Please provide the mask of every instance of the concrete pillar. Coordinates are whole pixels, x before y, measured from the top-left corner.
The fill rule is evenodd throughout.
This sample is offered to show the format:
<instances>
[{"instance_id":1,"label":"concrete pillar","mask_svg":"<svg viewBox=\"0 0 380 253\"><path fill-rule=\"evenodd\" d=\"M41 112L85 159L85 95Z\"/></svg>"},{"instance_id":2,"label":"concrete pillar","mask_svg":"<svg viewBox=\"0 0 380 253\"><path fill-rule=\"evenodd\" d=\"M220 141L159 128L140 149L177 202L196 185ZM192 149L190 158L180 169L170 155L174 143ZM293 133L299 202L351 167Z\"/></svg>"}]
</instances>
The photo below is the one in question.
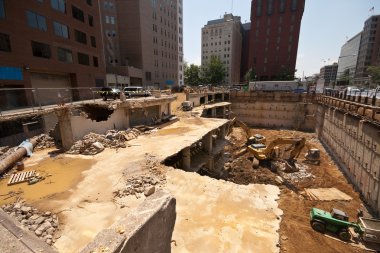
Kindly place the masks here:
<instances>
[{"instance_id":1,"label":"concrete pillar","mask_svg":"<svg viewBox=\"0 0 380 253\"><path fill-rule=\"evenodd\" d=\"M75 142L74 141L71 124L71 120L70 109L67 107L61 107L63 108L56 109L55 112L58 118L58 122L62 141L62 146L64 150L69 150L73 144Z\"/></svg>"},{"instance_id":2,"label":"concrete pillar","mask_svg":"<svg viewBox=\"0 0 380 253\"><path fill-rule=\"evenodd\" d=\"M220 128L220 136L218 136L222 139L225 139L226 133L226 125L222 125Z\"/></svg>"},{"instance_id":3,"label":"concrete pillar","mask_svg":"<svg viewBox=\"0 0 380 253\"><path fill-rule=\"evenodd\" d=\"M223 106L223 119L226 118L226 106Z\"/></svg>"},{"instance_id":4,"label":"concrete pillar","mask_svg":"<svg viewBox=\"0 0 380 253\"><path fill-rule=\"evenodd\" d=\"M216 108L214 107L215 108L211 108L211 115L214 119L216 116Z\"/></svg>"},{"instance_id":5,"label":"concrete pillar","mask_svg":"<svg viewBox=\"0 0 380 253\"><path fill-rule=\"evenodd\" d=\"M208 102L208 95L206 93L205 98L205 104L209 103Z\"/></svg>"},{"instance_id":6,"label":"concrete pillar","mask_svg":"<svg viewBox=\"0 0 380 253\"><path fill-rule=\"evenodd\" d=\"M183 170L188 171L190 171L191 167L191 158L190 147L187 147L181 151L182 157L182 166Z\"/></svg>"},{"instance_id":7,"label":"concrete pillar","mask_svg":"<svg viewBox=\"0 0 380 253\"><path fill-rule=\"evenodd\" d=\"M30 138L31 137L30 134L28 126L28 124L24 124L22 125L23 127L23 131L26 137L26 138Z\"/></svg>"},{"instance_id":8,"label":"concrete pillar","mask_svg":"<svg viewBox=\"0 0 380 253\"><path fill-rule=\"evenodd\" d=\"M224 91L221 95L222 97L222 101L224 101L225 96Z\"/></svg>"},{"instance_id":9,"label":"concrete pillar","mask_svg":"<svg viewBox=\"0 0 380 253\"><path fill-rule=\"evenodd\" d=\"M213 153L212 152L213 146L212 138L212 134L211 132L209 133L202 138L202 144L204 151L205 151L209 154Z\"/></svg>"},{"instance_id":10,"label":"concrete pillar","mask_svg":"<svg viewBox=\"0 0 380 253\"><path fill-rule=\"evenodd\" d=\"M171 103L169 102L167 106L168 108L168 115L171 115Z\"/></svg>"}]
</instances>

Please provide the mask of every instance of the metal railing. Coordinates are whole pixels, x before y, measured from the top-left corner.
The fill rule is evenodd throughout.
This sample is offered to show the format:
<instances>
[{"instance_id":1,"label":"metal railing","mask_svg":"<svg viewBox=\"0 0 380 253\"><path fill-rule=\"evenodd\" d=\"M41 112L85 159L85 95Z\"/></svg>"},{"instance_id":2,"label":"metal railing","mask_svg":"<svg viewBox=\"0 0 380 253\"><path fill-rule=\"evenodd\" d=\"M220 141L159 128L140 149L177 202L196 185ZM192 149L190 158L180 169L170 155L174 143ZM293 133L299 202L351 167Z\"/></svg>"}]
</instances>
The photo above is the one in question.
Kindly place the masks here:
<instances>
[{"instance_id":1,"label":"metal railing","mask_svg":"<svg viewBox=\"0 0 380 253\"><path fill-rule=\"evenodd\" d=\"M40 110L64 104L83 103L96 102L96 100L101 98L100 93L101 87L78 87L76 88L68 87L60 88L0 88L0 115L12 114L23 110L32 110L30 111Z\"/></svg>"}]
</instances>

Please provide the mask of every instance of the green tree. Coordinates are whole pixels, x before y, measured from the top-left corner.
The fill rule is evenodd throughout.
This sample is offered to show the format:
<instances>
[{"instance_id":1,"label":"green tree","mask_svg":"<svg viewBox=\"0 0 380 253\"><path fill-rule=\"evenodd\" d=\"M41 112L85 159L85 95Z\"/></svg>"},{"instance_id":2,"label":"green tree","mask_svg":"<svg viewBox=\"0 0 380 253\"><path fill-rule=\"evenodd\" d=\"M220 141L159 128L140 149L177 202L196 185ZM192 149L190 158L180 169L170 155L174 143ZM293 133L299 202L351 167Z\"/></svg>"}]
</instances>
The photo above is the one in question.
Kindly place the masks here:
<instances>
[{"instance_id":1,"label":"green tree","mask_svg":"<svg viewBox=\"0 0 380 253\"><path fill-rule=\"evenodd\" d=\"M245 81L249 82L252 81L256 80L256 73L254 69L252 68L250 68L247 72L244 77Z\"/></svg>"},{"instance_id":2,"label":"green tree","mask_svg":"<svg viewBox=\"0 0 380 253\"><path fill-rule=\"evenodd\" d=\"M220 60L219 58L214 55L212 55L210 61L203 69L202 74L202 78L205 83L209 83L217 85L220 85L223 81L226 74L226 71L224 66Z\"/></svg>"},{"instance_id":3,"label":"green tree","mask_svg":"<svg viewBox=\"0 0 380 253\"><path fill-rule=\"evenodd\" d=\"M277 80L282 81L293 81L295 78L295 74L296 70L293 70L291 69L287 66L282 66L277 76Z\"/></svg>"},{"instance_id":4,"label":"green tree","mask_svg":"<svg viewBox=\"0 0 380 253\"><path fill-rule=\"evenodd\" d=\"M191 86L198 85L200 82L200 76L199 78L200 72L200 67L194 64L191 64L191 65L185 68L184 77L184 81L186 85L193 85Z\"/></svg>"},{"instance_id":5,"label":"green tree","mask_svg":"<svg viewBox=\"0 0 380 253\"><path fill-rule=\"evenodd\" d=\"M371 77L371 82L376 83L374 84L379 85L380 83L380 66L369 66L368 68L367 66L367 71Z\"/></svg>"}]
</instances>

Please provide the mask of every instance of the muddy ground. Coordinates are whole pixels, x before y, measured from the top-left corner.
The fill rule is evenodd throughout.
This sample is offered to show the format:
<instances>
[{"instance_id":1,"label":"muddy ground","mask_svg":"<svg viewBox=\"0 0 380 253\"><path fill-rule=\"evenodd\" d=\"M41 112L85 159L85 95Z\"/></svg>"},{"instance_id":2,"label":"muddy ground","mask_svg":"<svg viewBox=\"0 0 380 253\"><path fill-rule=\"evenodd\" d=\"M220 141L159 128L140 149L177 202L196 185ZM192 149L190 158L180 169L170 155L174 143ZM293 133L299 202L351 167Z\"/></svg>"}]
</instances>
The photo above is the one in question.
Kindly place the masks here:
<instances>
[{"instance_id":1,"label":"muddy ground","mask_svg":"<svg viewBox=\"0 0 380 253\"><path fill-rule=\"evenodd\" d=\"M344 211L350 216L350 222L356 219L357 211L362 203L359 194L347 180L337 166L332 160L316 137L315 133L308 133L296 131L284 130L252 129L253 134L263 134L267 139L267 143L278 137L306 137L307 144L297 160L300 165L304 167L306 172L299 176L290 174L286 175L285 183L281 184L275 179L281 174L275 172L267 165L261 166L257 169L252 169L252 163L248 158L253 156L248 153L234 159L229 166L229 172L225 179L239 184L262 183L279 185L281 190L279 202L279 206L284 212L280 228L280 244L281 252L306 252L310 253L345 252L368 252L353 243L349 244L339 240L337 237L333 238L326 236L315 231L311 227L309 213L311 208L315 207L329 211L334 207ZM327 188L334 187L354 198L350 201L317 201L309 200L303 193L304 188ZM246 133L240 128L233 128L232 132L229 137L231 145L226 147L226 151L232 154L242 148L246 140ZM302 163L304 155L309 148L317 148L321 150L321 161L320 166Z\"/></svg>"}]
</instances>

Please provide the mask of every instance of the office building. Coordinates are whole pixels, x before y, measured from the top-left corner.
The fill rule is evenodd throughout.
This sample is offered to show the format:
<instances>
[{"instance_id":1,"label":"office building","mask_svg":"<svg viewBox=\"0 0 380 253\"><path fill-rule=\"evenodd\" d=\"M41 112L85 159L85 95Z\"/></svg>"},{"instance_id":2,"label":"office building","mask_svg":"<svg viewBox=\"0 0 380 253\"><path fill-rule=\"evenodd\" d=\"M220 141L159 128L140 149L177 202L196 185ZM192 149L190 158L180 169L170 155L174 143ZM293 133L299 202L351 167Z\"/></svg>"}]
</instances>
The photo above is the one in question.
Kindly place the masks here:
<instances>
[{"instance_id":1,"label":"office building","mask_svg":"<svg viewBox=\"0 0 380 253\"><path fill-rule=\"evenodd\" d=\"M356 69L355 74L355 83L359 85L369 82L369 75L367 71L368 66L376 65L380 65L380 57L379 53L380 47L380 15L375 15L368 18L365 22L364 27L362 32Z\"/></svg>"},{"instance_id":2,"label":"office building","mask_svg":"<svg viewBox=\"0 0 380 253\"><path fill-rule=\"evenodd\" d=\"M180 71L182 64L179 64L183 57L182 34L182 0L169 1L163 0L142 1L132 0L116 0L117 22L119 33L119 43L120 59L117 60L124 66L128 66L137 71L141 70L141 84L145 87L153 87L158 88L171 87L178 84L181 80ZM138 78L134 81L138 82ZM131 84L133 82L131 77Z\"/></svg>"},{"instance_id":3,"label":"office building","mask_svg":"<svg viewBox=\"0 0 380 253\"><path fill-rule=\"evenodd\" d=\"M225 14L223 18L209 21L202 29L202 68L206 68L210 61L212 56L218 57L225 67L226 73L224 83L227 84L238 83L240 79L241 50L242 44L241 21L240 16L234 16L231 14Z\"/></svg>"},{"instance_id":4,"label":"office building","mask_svg":"<svg viewBox=\"0 0 380 253\"><path fill-rule=\"evenodd\" d=\"M251 25L248 69L252 68L256 71L258 80L275 80L284 72L294 72L295 70L301 22L304 10L305 0L252 0L251 11Z\"/></svg>"},{"instance_id":5,"label":"office building","mask_svg":"<svg viewBox=\"0 0 380 253\"><path fill-rule=\"evenodd\" d=\"M333 63L332 65L327 65L321 68L320 71L320 77L318 77L322 80L324 80L324 86L327 86L332 85L335 83L337 75L338 65L337 63Z\"/></svg>"},{"instance_id":6,"label":"office building","mask_svg":"<svg viewBox=\"0 0 380 253\"><path fill-rule=\"evenodd\" d=\"M346 42L341 48L340 55L338 61L337 80L338 82L342 81L344 81L340 83L350 83L347 81L352 81L354 80L358 57L361 38L361 32L360 32Z\"/></svg>"}]
</instances>

